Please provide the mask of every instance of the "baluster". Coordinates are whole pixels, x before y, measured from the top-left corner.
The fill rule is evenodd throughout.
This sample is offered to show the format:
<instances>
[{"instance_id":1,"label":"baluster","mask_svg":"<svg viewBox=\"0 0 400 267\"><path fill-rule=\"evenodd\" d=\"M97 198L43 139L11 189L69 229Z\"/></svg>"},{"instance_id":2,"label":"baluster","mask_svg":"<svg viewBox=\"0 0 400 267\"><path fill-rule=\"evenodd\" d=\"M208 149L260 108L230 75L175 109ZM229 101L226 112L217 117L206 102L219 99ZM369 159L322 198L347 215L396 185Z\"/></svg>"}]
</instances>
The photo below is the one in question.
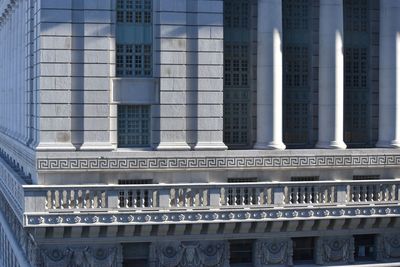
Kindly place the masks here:
<instances>
[{"instance_id":1,"label":"baluster","mask_svg":"<svg viewBox=\"0 0 400 267\"><path fill-rule=\"evenodd\" d=\"M51 198L52 196L51 200L52 204L52 209L56 209L56 194L57 190L56 190L52 191L52 193Z\"/></svg>"},{"instance_id":2,"label":"baluster","mask_svg":"<svg viewBox=\"0 0 400 267\"><path fill-rule=\"evenodd\" d=\"M298 203L300 204L304 204L305 202L305 187L303 186L299 186L298 189Z\"/></svg>"},{"instance_id":3,"label":"baluster","mask_svg":"<svg viewBox=\"0 0 400 267\"><path fill-rule=\"evenodd\" d=\"M365 185L361 188L363 188L363 201L367 202L368 200L368 187L369 186Z\"/></svg>"},{"instance_id":4,"label":"baluster","mask_svg":"<svg viewBox=\"0 0 400 267\"><path fill-rule=\"evenodd\" d=\"M295 189L295 204L299 204L301 200L301 188L298 186L296 186Z\"/></svg>"},{"instance_id":5,"label":"baluster","mask_svg":"<svg viewBox=\"0 0 400 267\"><path fill-rule=\"evenodd\" d=\"M260 188L255 188L255 205L261 205L263 201L262 200L264 197L264 191L262 191L262 193Z\"/></svg>"},{"instance_id":6,"label":"baluster","mask_svg":"<svg viewBox=\"0 0 400 267\"><path fill-rule=\"evenodd\" d=\"M390 199L389 193L389 189L388 185L384 185L385 191L385 197L384 201L389 201Z\"/></svg>"},{"instance_id":7,"label":"baluster","mask_svg":"<svg viewBox=\"0 0 400 267\"><path fill-rule=\"evenodd\" d=\"M374 201L373 189L373 185L367 185L367 189L368 193L367 191L368 197L368 201Z\"/></svg>"},{"instance_id":8,"label":"baluster","mask_svg":"<svg viewBox=\"0 0 400 267\"><path fill-rule=\"evenodd\" d=\"M320 202L321 186L316 186L315 189L313 197L314 197L314 202L317 204L321 203Z\"/></svg>"},{"instance_id":9,"label":"baluster","mask_svg":"<svg viewBox=\"0 0 400 267\"><path fill-rule=\"evenodd\" d=\"M152 190L147 191L149 192L148 199L148 207L152 208L153 206L153 201L154 191Z\"/></svg>"},{"instance_id":10,"label":"baluster","mask_svg":"<svg viewBox=\"0 0 400 267\"><path fill-rule=\"evenodd\" d=\"M240 189L236 188L233 189L234 191L233 190L234 194L234 201L233 205L236 205L234 206L238 205L239 202L240 204Z\"/></svg>"},{"instance_id":11,"label":"baluster","mask_svg":"<svg viewBox=\"0 0 400 267\"><path fill-rule=\"evenodd\" d=\"M136 198L133 199L133 190L126 190L128 189L124 190L124 206L125 208L132 207L137 207L136 202Z\"/></svg>"},{"instance_id":12,"label":"baluster","mask_svg":"<svg viewBox=\"0 0 400 267\"><path fill-rule=\"evenodd\" d=\"M68 191L66 197L67 197L66 201L67 209L71 209L72 196L73 190L69 190L71 191Z\"/></svg>"},{"instance_id":13,"label":"baluster","mask_svg":"<svg viewBox=\"0 0 400 267\"><path fill-rule=\"evenodd\" d=\"M51 191L47 191L46 193L45 202L45 209L48 210L49 208L49 192Z\"/></svg>"},{"instance_id":14,"label":"baluster","mask_svg":"<svg viewBox=\"0 0 400 267\"><path fill-rule=\"evenodd\" d=\"M85 209L87 208L87 201L86 194L86 190L81 190L82 196L82 208Z\"/></svg>"},{"instance_id":15,"label":"baluster","mask_svg":"<svg viewBox=\"0 0 400 267\"><path fill-rule=\"evenodd\" d=\"M391 185L391 192L390 201L395 201L396 199L396 185L392 184L394 185Z\"/></svg>"},{"instance_id":16,"label":"baluster","mask_svg":"<svg viewBox=\"0 0 400 267\"><path fill-rule=\"evenodd\" d=\"M74 198L73 203L74 203L73 205L75 209L79 209L79 192L76 188L74 191Z\"/></svg>"},{"instance_id":17,"label":"baluster","mask_svg":"<svg viewBox=\"0 0 400 267\"><path fill-rule=\"evenodd\" d=\"M63 205L66 205L66 196L67 192L66 190L62 190L60 194L60 209L64 209L66 207Z\"/></svg>"},{"instance_id":18,"label":"baluster","mask_svg":"<svg viewBox=\"0 0 400 267\"><path fill-rule=\"evenodd\" d=\"M140 189L139 191L139 195L140 207L143 208L145 207L145 191L144 189Z\"/></svg>"},{"instance_id":19,"label":"baluster","mask_svg":"<svg viewBox=\"0 0 400 267\"><path fill-rule=\"evenodd\" d=\"M89 190L88 192L89 202L89 206L91 209L95 207L94 203L95 197L95 192L93 190Z\"/></svg>"},{"instance_id":20,"label":"baluster","mask_svg":"<svg viewBox=\"0 0 400 267\"><path fill-rule=\"evenodd\" d=\"M307 203L314 203L313 198L313 193L314 189L313 191L314 187L313 186L309 186L307 189Z\"/></svg>"}]
</instances>

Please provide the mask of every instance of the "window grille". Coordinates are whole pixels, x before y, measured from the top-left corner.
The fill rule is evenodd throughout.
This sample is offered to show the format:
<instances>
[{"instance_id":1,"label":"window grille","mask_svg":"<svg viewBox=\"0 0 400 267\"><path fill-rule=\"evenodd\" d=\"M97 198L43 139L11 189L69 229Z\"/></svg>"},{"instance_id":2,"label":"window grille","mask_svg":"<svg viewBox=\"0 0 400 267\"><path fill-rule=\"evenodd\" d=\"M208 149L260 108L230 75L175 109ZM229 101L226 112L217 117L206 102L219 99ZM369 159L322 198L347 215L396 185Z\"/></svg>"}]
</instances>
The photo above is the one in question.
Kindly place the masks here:
<instances>
[{"instance_id":1,"label":"window grille","mask_svg":"<svg viewBox=\"0 0 400 267\"><path fill-rule=\"evenodd\" d=\"M117 0L117 38L116 61L116 75L120 77L148 77L152 75L152 0Z\"/></svg>"},{"instance_id":2,"label":"window grille","mask_svg":"<svg viewBox=\"0 0 400 267\"><path fill-rule=\"evenodd\" d=\"M229 178L227 179L228 183L247 183L258 182L258 178L256 177L252 177L248 178Z\"/></svg>"},{"instance_id":3,"label":"window grille","mask_svg":"<svg viewBox=\"0 0 400 267\"><path fill-rule=\"evenodd\" d=\"M311 17L310 12L311 0L283 0L283 32L284 36L283 41L284 73L283 109L284 113L283 125L284 141L287 145L306 145L309 141L309 130L311 122L311 100L310 93L311 89L310 82L310 66L311 62L310 51L310 34L311 30L310 23Z\"/></svg>"},{"instance_id":4,"label":"window grille","mask_svg":"<svg viewBox=\"0 0 400 267\"><path fill-rule=\"evenodd\" d=\"M126 185L145 184L152 184L153 182L153 180L151 179L135 179L131 180L125 179L121 179L123 180L118 180L118 184L123 185L125 184Z\"/></svg>"},{"instance_id":5,"label":"window grille","mask_svg":"<svg viewBox=\"0 0 400 267\"><path fill-rule=\"evenodd\" d=\"M249 144L250 134L249 135L250 125L250 66L250 53L249 48L251 44L250 35L250 5L248 0L225 0L224 3L224 99L224 142L229 146L233 146L237 145L241 146Z\"/></svg>"},{"instance_id":6,"label":"window grille","mask_svg":"<svg viewBox=\"0 0 400 267\"><path fill-rule=\"evenodd\" d=\"M354 175L353 178L353 180L378 180L380 179L380 175Z\"/></svg>"},{"instance_id":7,"label":"window grille","mask_svg":"<svg viewBox=\"0 0 400 267\"><path fill-rule=\"evenodd\" d=\"M142 147L149 146L150 140L150 107L143 105L119 105L118 108L118 147Z\"/></svg>"},{"instance_id":8,"label":"window grille","mask_svg":"<svg viewBox=\"0 0 400 267\"><path fill-rule=\"evenodd\" d=\"M319 181L319 176L293 176L295 177L291 177L291 181Z\"/></svg>"},{"instance_id":9,"label":"window grille","mask_svg":"<svg viewBox=\"0 0 400 267\"><path fill-rule=\"evenodd\" d=\"M346 143L350 146L364 146L369 143L370 127L370 110L369 65L369 58L370 54L369 47L369 39L370 33L368 20L369 0L348 0L344 2L344 26L345 30L344 45L345 80L344 95L344 138Z\"/></svg>"}]
</instances>

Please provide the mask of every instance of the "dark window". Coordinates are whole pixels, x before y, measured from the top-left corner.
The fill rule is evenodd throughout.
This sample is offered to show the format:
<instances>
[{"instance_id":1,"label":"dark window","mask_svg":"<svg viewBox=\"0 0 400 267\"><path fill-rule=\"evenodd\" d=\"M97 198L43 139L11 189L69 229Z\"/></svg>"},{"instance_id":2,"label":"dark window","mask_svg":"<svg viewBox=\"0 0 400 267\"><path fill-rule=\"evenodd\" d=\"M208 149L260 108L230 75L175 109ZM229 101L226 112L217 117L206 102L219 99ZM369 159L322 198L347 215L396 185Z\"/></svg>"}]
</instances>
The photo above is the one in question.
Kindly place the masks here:
<instances>
[{"instance_id":1,"label":"dark window","mask_svg":"<svg viewBox=\"0 0 400 267\"><path fill-rule=\"evenodd\" d=\"M291 176L291 181L319 181L319 176L293 176L292 178Z\"/></svg>"},{"instance_id":2,"label":"dark window","mask_svg":"<svg viewBox=\"0 0 400 267\"><path fill-rule=\"evenodd\" d=\"M314 261L314 237L302 237L300 238L293 238L293 259L294 263L310 263Z\"/></svg>"},{"instance_id":3,"label":"dark window","mask_svg":"<svg viewBox=\"0 0 400 267\"><path fill-rule=\"evenodd\" d=\"M378 180L380 179L380 175L354 175L353 178L353 180Z\"/></svg>"},{"instance_id":4,"label":"dark window","mask_svg":"<svg viewBox=\"0 0 400 267\"><path fill-rule=\"evenodd\" d=\"M371 261L375 260L376 251L375 244L375 236L373 235L356 235L355 237L354 235L355 247L355 260L358 261Z\"/></svg>"},{"instance_id":5,"label":"dark window","mask_svg":"<svg viewBox=\"0 0 400 267\"><path fill-rule=\"evenodd\" d=\"M240 263L252 263L252 255L253 241L251 240L236 240L234 241L230 241L230 262L231 264Z\"/></svg>"},{"instance_id":6,"label":"dark window","mask_svg":"<svg viewBox=\"0 0 400 267\"><path fill-rule=\"evenodd\" d=\"M123 244L123 267L147 267L148 265L149 243L136 243L132 244Z\"/></svg>"}]
</instances>

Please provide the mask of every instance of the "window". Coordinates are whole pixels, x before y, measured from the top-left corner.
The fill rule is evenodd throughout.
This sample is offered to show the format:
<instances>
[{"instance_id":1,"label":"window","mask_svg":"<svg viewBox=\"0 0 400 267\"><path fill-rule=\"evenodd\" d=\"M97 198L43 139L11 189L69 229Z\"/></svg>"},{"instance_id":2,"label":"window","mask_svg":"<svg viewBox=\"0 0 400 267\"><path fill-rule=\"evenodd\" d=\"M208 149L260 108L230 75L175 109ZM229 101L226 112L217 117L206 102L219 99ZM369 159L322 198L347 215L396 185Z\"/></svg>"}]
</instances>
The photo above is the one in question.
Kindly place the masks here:
<instances>
[{"instance_id":1,"label":"window","mask_svg":"<svg viewBox=\"0 0 400 267\"><path fill-rule=\"evenodd\" d=\"M248 0L225 0L224 3L224 142L229 146L245 146L249 145L250 133L249 135L250 125L250 67L250 47L251 43L250 34L250 5Z\"/></svg>"},{"instance_id":2,"label":"window","mask_svg":"<svg viewBox=\"0 0 400 267\"><path fill-rule=\"evenodd\" d=\"M356 261L371 261L375 260L376 255L375 240L375 236L373 235L356 235L355 237L354 235L355 253L355 257L354 257Z\"/></svg>"},{"instance_id":3,"label":"window","mask_svg":"<svg viewBox=\"0 0 400 267\"><path fill-rule=\"evenodd\" d=\"M150 145L150 107L143 105L119 105L118 108L118 147L145 147Z\"/></svg>"},{"instance_id":4,"label":"window","mask_svg":"<svg viewBox=\"0 0 400 267\"><path fill-rule=\"evenodd\" d=\"M295 177L291 177L291 181L300 181L298 182L303 181L319 181L319 176L293 176Z\"/></svg>"},{"instance_id":5,"label":"window","mask_svg":"<svg viewBox=\"0 0 400 267\"><path fill-rule=\"evenodd\" d=\"M344 140L349 147L363 147L368 146L370 137L370 88L369 84L370 62L370 44L369 15L368 17L369 7L369 0L348 0L344 2L344 61L345 65L344 104Z\"/></svg>"},{"instance_id":6,"label":"window","mask_svg":"<svg viewBox=\"0 0 400 267\"><path fill-rule=\"evenodd\" d=\"M353 180L378 180L380 179L380 175L354 175L353 178Z\"/></svg>"},{"instance_id":7,"label":"window","mask_svg":"<svg viewBox=\"0 0 400 267\"><path fill-rule=\"evenodd\" d=\"M303 237L299 238L293 238L293 260L295 264L302 263L312 263L314 260L314 241L315 241L313 237Z\"/></svg>"},{"instance_id":8,"label":"window","mask_svg":"<svg viewBox=\"0 0 400 267\"><path fill-rule=\"evenodd\" d=\"M311 0L283 0L283 52L284 74L283 81L284 85L283 96L283 112L284 142L290 147L303 147L309 143L309 130L311 123L311 88L310 84L311 54L310 50L311 48L310 42L311 38L311 13L310 9L311 5Z\"/></svg>"},{"instance_id":9,"label":"window","mask_svg":"<svg viewBox=\"0 0 400 267\"><path fill-rule=\"evenodd\" d=\"M135 243L131 244L127 243L129 244L123 244L123 266L126 267L147 267L149 263L148 259L149 251L149 243Z\"/></svg>"},{"instance_id":10,"label":"window","mask_svg":"<svg viewBox=\"0 0 400 267\"><path fill-rule=\"evenodd\" d=\"M235 241L230 241L230 262L231 266L235 266L234 264L238 264L237 266L244 266L240 264L250 263L252 263L252 259L253 241L251 240L233 240Z\"/></svg>"},{"instance_id":11,"label":"window","mask_svg":"<svg viewBox=\"0 0 400 267\"><path fill-rule=\"evenodd\" d=\"M117 0L117 24L116 67L116 75L120 77L150 77L152 74L152 0Z\"/></svg>"}]
</instances>

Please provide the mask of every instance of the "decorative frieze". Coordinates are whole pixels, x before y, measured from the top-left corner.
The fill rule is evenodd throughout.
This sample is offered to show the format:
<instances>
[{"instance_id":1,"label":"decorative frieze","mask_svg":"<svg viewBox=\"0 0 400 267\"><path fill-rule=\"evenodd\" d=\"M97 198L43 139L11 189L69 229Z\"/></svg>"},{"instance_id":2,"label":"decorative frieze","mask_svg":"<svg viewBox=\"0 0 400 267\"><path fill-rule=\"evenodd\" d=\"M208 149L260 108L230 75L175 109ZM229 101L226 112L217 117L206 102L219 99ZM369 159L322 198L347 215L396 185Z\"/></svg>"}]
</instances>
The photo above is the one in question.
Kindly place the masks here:
<instances>
[{"instance_id":1,"label":"decorative frieze","mask_svg":"<svg viewBox=\"0 0 400 267\"><path fill-rule=\"evenodd\" d=\"M151 260L150 267L201 267L205 266L210 267L229 267L229 245L227 241L221 241L187 242L173 241L171 242L165 242L153 243L150 248L150 258Z\"/></svg>"},{"instance_id":2,"label":"decorative frieze","mask_svg":"<svg viewBox=\"0 0 400 267\"><path fill-rule=\"evenodd\" d=\"M380 261L390 262L391 261L400 261L400 234L392 234L388 235L382 235L378 236L378 240L377 259Z\"/></svg>"},{"instance_id":3,"label":"decorative frieze","mask_svg":"<svg viewBox=\"0 0 400 267\"><path fill-rule=\"evenodd\" d=\"M222 157L209 156L205 157L157 157L157 156L145 158L141 157L129 158L78 158L74 157L64 158L37 158L37 167L38 171L54 171L77 170L104 170L108 169L117 170L144 169L148 170L165 169L200 169L209 168L213 169L238 168L242 169L246 168L250 169L255 168L296 168L300 167L307 168L334 167L369 167L373 166L377 167L392 166L396 166L400 164L400 154L354 155L349 154L345 155L323 155L307 156L291 155L281 156L277 155L265 156L246 156L234 157L230 156Z\"/></svg>"},{"instance_id":4,"label":"decorative frieze","mask_svg":"<svg viewBox=\"0 0 400 267\"><path fill-rule=\"evenodd\" d=\"M255 242L254 247L253 253L254 261L254 267L261 267L273 265L292 265L293 247L292 240L289 238L285 238L281 239L260 239Z\"/></svg>"},{"instance_id":5,"label":"decorative frieze","mask_svg":"<svg viewBox=\"0 0 400 267\"><path fill-rule=\"evenodd\" d=\"M354 262L354 238L351 236L342 236L344 237L336 236L331 237L322 237L318 238L317 243L316 263L321 265L332 264L349 264Z\"/></svg>"},{"instance_id":6,"label":"decorative frieze","mask_svg":"<svg viewBox=\"0 0 400 267\"><path fill-rule=\"evenodd\" d=\"M62 267L73 266L90 267L94 266L99 267L122 267L122 250L119 245L107 246L87 246L46 246L40 248L40 253L39 266L50 267Z\"/></svg>"},{"instance_id":7,"label":"decorative frieze","mask_svg":"<svg viewBox=\"0 0 400 267\"><path fill-rule=\"evenodd\" d=\"M40 215L36 214L26 214L25 217L26 226L65 226L116 225L144 225L173 223L174 224L199 223L222 223L245 222L271 221L282 220L327 219L365 218L386 217L396 217L400 216L400 209L390 206L382 206L378 208L333 207L327 208L293 208L287 209L283 208L269 209L255 209L250 211L242 210L226 210L224 209L212 211L175 211L127 212L116 213L106 212L77 213L73 214L58 213L44 214Z\"/></svg>"}]
</instances>

